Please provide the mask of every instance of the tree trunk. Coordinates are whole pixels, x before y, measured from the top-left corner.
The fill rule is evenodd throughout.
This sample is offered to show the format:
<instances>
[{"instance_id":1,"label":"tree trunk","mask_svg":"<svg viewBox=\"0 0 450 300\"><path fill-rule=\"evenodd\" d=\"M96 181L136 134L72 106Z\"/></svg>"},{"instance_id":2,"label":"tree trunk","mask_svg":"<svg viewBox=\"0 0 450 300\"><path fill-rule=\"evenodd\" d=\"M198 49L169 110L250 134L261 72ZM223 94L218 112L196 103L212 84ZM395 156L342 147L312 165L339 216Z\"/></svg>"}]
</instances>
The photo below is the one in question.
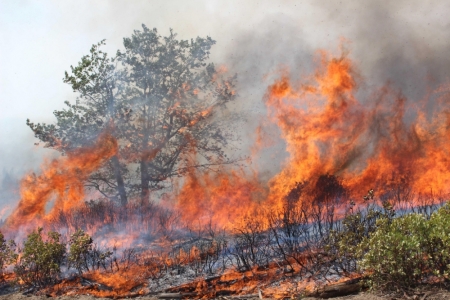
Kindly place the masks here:
<instances>
[{"instance_id":1,"label":"tree trunk","mask_svg":"<svg viewBox=\"0 0 450 300\"><path fill-rule=\"evenodd\" d=\"M149 131L150 126L148 123L144 125L144 134L142 142L142 149L140 165L141 179L141 205L144 205L148 203L149 197L149 177L148 162L149 160L148 153ZM146 110L144 110L144 115L146 112Z\"/></svg>"},{"instance_id":2,"label":"tree trunk","mask_svg":"<svg viewBox=\"0 0 450 300\"><path fill-rule=\"evenodd\" d=\"M119 192L120 202L122 206L126 206L128 202L124 184L124 182L120 168L120 164L117 156L116 155L111 158L111 159L117 184L118 194Z\"/></svg>"},{"instance_id":3,"label":"tree trunk","mask_svg":"<svg viewBox=\"0 0 450 300\"><path fill-rule=\"evenodd\" d=\"M115 178L117 183L117 189L119 194L120 202L122 206L126 206L128 203L127 197L121 170L120 163L116 154L111 159L114 171ZM115 128L114 123L115 100L112 89L108 89L107 109L109 116L109 125L113 126L110 128ZM113 133L116 138L115 132L113 132Z\"/></svg>"},{"instance_id":4,"label":"tree trunk","mask_svg":"<svg viewBox=\"0 0 450 300\"><path fill-rule=\"evenodd\" d=\"M147 163L144 159L140 161L141 181L141 204L143 205L147 203L148 203L149 197L149 184L148 171L148 167Z\"/></svg>"}]
</instances>

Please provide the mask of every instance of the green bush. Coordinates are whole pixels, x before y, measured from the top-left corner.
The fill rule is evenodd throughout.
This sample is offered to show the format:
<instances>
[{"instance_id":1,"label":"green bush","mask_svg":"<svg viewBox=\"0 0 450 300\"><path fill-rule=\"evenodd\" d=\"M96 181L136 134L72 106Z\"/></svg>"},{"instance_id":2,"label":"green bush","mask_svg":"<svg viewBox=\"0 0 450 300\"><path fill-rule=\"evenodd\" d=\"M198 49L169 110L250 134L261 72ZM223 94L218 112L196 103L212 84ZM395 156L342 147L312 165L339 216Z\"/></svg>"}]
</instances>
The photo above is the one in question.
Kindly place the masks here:
<instances>
[{"instance_id":1,"label":"green bush","mask_svg":"<svg viewBox=\"0 0 450 300\"><path fill-rule=\"evenodd\" d=\"M448 281L450 266L450 204L448 203L437 211L433 213L429 221L429 234L427 242L427 246L429 255L430 265L433 271L434 275L443 278Z\"/></svg>"},{"instance_id":2,"label":"green bush","mask_svg":"<svg viewBox=\"0 0 450 300\"><path fill-rule=\"evenodd\" d=\"M357 261L360 257L358 255L357 250L361 242L376 230L376 221L382 216L380 211L376 211L373 207L369 207L365 212L359 211L346 215L342 221L342 225L337 229L331 231L327 242L324 249L331 255L332 260L344 274L356 271L357 267Z\"/></svg>"},{"instance_id":3,"label":"green bush","mask_svg":"<svg viewBox=\"0 0 450 300\"><path fill-rule=\"evenodd\" d=\"M38 230L32 232L24 243L22 255L18 263L15 267L15 272L18 278L23 281L26 285L40 288L56 282L56 281L60 276L61 270L61 266L64 260L66 251L66 245L60 242L60 234L56 232L48 232L48 238L45 242L42 237L42 228L38 228Z\"/></svg>"},{"instance_id":4,"label":"green bush","mask_svg":"<svg viewBox=\"0 0 450 300\"><path fill-rule=\"evenodd\" d=\"M1 277L3 275L3 271L7 266L16 262L18 255L13 250L17 247L16 246L13 240L7 241L5 240L4 236L0 231L0 273Z\"/></svg>"},{"instance_id":5,"label":"green bush","mask_svg":"<svg viewBox=\"0 0 450 300\"><path fill-rule=\"evenodd\" d=\"M359 262L361 268L369 273L369 283L373 288L390 289L394 288L401 289L412 287L425 282L431 275L449 282L450 264L450 204L448 203L432 214L429 220L422 214L410 214L391 220L384 218L377 221L377 230L360 244L358 248L358 253L362 258Z\"/></svg>"},{"instance_id":6,"label":"green bush","mask_svg":"<svg viewBox=\"0 0 450 300\"><path fill-rule=\"evenodd\" d=\"M103 267L106 271L109 267L112 271L113 262L115 262L118 269L118 267L115 256L113 258L113 252L107 249L103 250L98 248L93 242L92 238L86 233L82 229L78 229L73 235L72 233L69 243L69 251L67 259L69 268L75 268L80 276L85 271L97 270Z\"/></svg>"},{"instance_id":7,"label":"green bush","mask_svg":"<svg viewBox=\"0 0 450 300\"><path fill-rule=\"evenodd\" d=\"M69 267L73 267L77 270L80 275L82 274L84 270L89 271L89 261L93 247L93 241L91 237L81 229L78 229L73 235L72 233L69 243L70 249L69 247L68 261Z\"/></svg>"},{"instance_id":8,"label":"green bush","mask_svg":"<svg viewBox=\"0 0 450 300\"><path fill-rule=\"evenodd\" d=\"M369 284L374 288L384 289L397 288L405 288L415 286L421 282L428 276L429 264L427 246L427 242L429 231L429 224L424 216L420 214L410 214L394 219L390 222L385 217L377 221L377 229L369 238L362 242L359 248L363 258L360 262L360 267L368 271L370 275Z\"/></svg>"},{"instance_id":9,"label":"green bush","mask_svg":"<svg viewBox=\"0 0 450 300\"><path fill-rule=\"evenodd\" d=\"M326 250L333 264L337 267L337 271L341 271L346 274L356 271L358 266L358 260L362 258L364 251L359 251L360 245L362 241L370 237L377 229L377 220L384 218L388 224L395 218L396 213L392 205L387 201L383 201L381 210L373 201L374 197L374 190L369 190L367 196L364 197L366 204L365 208L359 208L354 211L355 202L350 201L350 208L341 223L337 225L335 229L331 230L326 240L324 249Z\"/></svg>"}]
</instances>

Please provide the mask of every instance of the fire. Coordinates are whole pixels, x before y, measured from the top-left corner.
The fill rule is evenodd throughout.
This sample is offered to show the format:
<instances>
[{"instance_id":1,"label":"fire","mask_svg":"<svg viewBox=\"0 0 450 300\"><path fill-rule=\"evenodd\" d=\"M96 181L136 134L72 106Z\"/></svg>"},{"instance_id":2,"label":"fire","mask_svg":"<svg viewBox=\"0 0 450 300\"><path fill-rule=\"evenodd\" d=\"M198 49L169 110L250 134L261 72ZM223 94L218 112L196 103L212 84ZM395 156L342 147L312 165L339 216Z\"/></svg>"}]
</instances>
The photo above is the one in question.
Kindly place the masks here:
<instances>
[{"instance_id":1,"label":"fire","mask_svg":"<svg viewBox=\"0 0 450 300\"><path fill-rule=\"evenodd\" d=\"M346 53L336 58L321 50L318 68L314 75L304 79L296 86L285 71L282 77L270 86L267 93L266 102L271 120L280 128L290 156L282 171L271 180L269 200L276 205L299 182L315 183L321 175L330 174L341 178L344 186L353 196L358 198L362 191L375 187L379 193L384 193L402 184L410 185L415 191L425 193L431 190L447 193L450 174L446 141L449 134L448 104L444 103L448 96L448 90L439 90L440 101L435 105L432 97L425 99L417 106L408 103L406 98L390 86L386 86L364 99L359 99L355 96L362 81L355 66ZM432 115L426 114L423 109L433 104Z\"/></svg>"},{"instance_id":2,"label":"fire","mask_svg":"<svg viewBox=\"0 0 450 300\"><path fill-rule=\"evenodd\" d=\"M354 78L354 68L350 60L346 57L334 58L327 58L325 53L322 53L319 69L312 79L311 83L303 84L297 89L292 86L289 79L286 75L269 87L266 103L271 118L280 128L287 145L287 150L290 154L290 159L285 168L271 180L271 201L277 201L287 195L297 182L303 182L316 179L321 174L337 174L342 165L348 164L350 159L349 154L355 150L357 140L362 132L354 131L364 125L364 113L361 105L357 102L352 93L356 84Z\"/></svg>"},{"instance_id":3,"label":"fire","mask_svg":"<svg viewBox=\"0 0 450 300\"><path fill-rule=\"evenodd\" d=\"M68 153L66 157L54 160L48 163L44 164L42 174L38 175L32 174L27 175L21 182L21 198L17 207L9 217L6 222L7 226L13 229L17 229L20 225L38 225L43 221L50 218L59 211L68 212L82 202L85 198L84 181L92 172L96 170L107 160L117 153L117 143L113 136L107 133L103 133L94 145L76 150ZM53 207L50 212L46 214L46 205L55 198Z\"/></svg>"},{"instance_id":4,"label":"fire","mask_svg":"<svg viewBox=\"0 0 450 300\"><path fill-rule=\"evenodd\" d=\"M450 180L450 172L446 142L450 134L450 108L448 104L449 86L444 86L429 95L420 102L413 105L399 92L389 85L372 92L359 88L365 85L353 61L349 57L349 51L343 51L341 55L335 56L325 51L318 51L316 72L296 82L292 80L288 70L283 70L279 79L269 86L264 100L267 107L270 121L280 128L282 138L290 155L288 160L284 162L282 170L270 180L267 187L258 180L257 171L228 170L215 172L202 172L191 169L185 169L186 177L178 190L174 207L180 211L184 220L201 224L211 222L221 227L231 227L246 216L261 208L262 204L275 209L281 208L286 198L292 190L302 184L302 202L311 203L319 194L321 180L328 178L337 178L347 192L344 196L360 198L361 192L373 188L381 195L401 185L410 187L419 193L436 192L447 193ZM29 224L43 218L50 218L59 211L68 212L85 198L83 180L103 163L117 153L117 142L105 132L93 146L68 153L67 157L52 161L44 166L42 174L38 176L31 174L23 179L19 204L6 223L15 228L21 224ZM258 127L256 146L252 148L252 156L265 142ZM191 122L197 122L210 114L211 110L203 110ZM52 211L46 215L45 207L55 197L55 202ZM141 154L151 160L159 150Z\"/></svg>"},{"instance_id":5,"label":"fire","mask_svg":"<svg viewBox=\"0 0 450 300\"><path fill-rule=\"evenodd\" d=\"M204 225L210 223L223 228L232 228L236 220L240 220L258 207L258 203L254 199L262 199L265 192L261 185L256 184L256 178L252 177L248 180L243 171L230 171L229 173L225 172L217 173L211 172L207 172L200 174L197 172L192 172L188 174L186 180L179 193L177 199L177 205L186 220L194 224Z\"/></svg>"},{"instance_id":6,"label":"fire","mask_svg":"<svg viewBox=\"0 0 450 300\"><path fill-rule=\"evenodd\" d=\"M236 224L246 216L255 214L255 211L262 209L262 204L269 204L269 209L281 209L285 198L298 183L310 181L313 187L320 176L325 174L344 175L346 169L351 170L361 152L365 136L370 124L367 120L371 113L358 102L354 95L358 76L351 60L344 55L337 58L333 57L322 51L319 67L315 74L296 87L291 83L288 72L284 71L280 79L269 87L265 101L269 112L270 120L280 128L291 158L285 164L283 170L269 182L269 195L266 190L254 174L253 178L232 172L224 172L219 174L207 173L200 174L190 173L178 197L178 204L185 217L191 221L209 217L221 225ZM257 127L258 144L263 145L266 141L261 139L261 127ZM355 183L349 187L355 186L359 192L365 188ZM258 147L254 147L251 154L255 155ZM367 180L369 185L374 182Z\"/></svg>"},{"instance_id":7,"label":"fire","mask_svg":"<svg viewBox=\"0 0 450 300\"><path fill-rule=\"evenodd\" d=\"M388 84L373 92L360 89L365 84L347 50L337 57L325 51L318 51L317 71L294 83L287 70L283 70L280 78L268 87L265 102L271 122L280 128L282 138L290 155L280 172L271 179L267 188L257 180L257 176L243 176L235 172L209 173L189 173L184 185L178 195L178 204L185 218L191 221L209 218L222 225L239 222L243 217L261 209L263 204L270 209L281 209L287 196L299 183L303 184L302 202L309 204L323 192L323 179L337 178L347 192L346 197L360 199L364 191L374 188L380 196L402 187L408 187L419 193L449 193L450 169L446 142L450 134L450 111L448 105L449 87L442 87L418 103L412 103ZM258 145L252 148L252 156L266 143L273 143L262 138L260 126L256 133ZM432 107L428 113L424 112L427 107Z\"/></svg>"},{"instance_id":8,"label":"fire","mask_svg":"<svg viewBox=\"0 0 450 300\"><path fill-rule=\"evenodd\" d=\"M98 210L86 208L84 216L100 219L98 223L116 223L123 227L111 236L109 232L101 234L110 242L116 237L128 245L141 238L141 232L158 236L157 223L163 223L167 232L178 225L177 215L164 215L166 208L179 214L189 230L210 225L231 230L250 224L243 222L250 215L261 225L255 231L264 231L267 227L264 212L277 212L285 208L287 198L308 210L309 206L328 198L360 199L366 190L374 189L382 196L402 187L409 187L417 193L449 193L450 175L449 151L446 144L450 135L450 87L444 85L415 104L389 84L374 91L368 91L347 51L335 56L325 51L318 51L317 68L314 73L295 82L287 69L283 70L280 77L268 87L264 100L270 121L279 128L289 154L280 171L266 184L259 181L257 170L224 168L208 171L192 168L197 165L198 153L181 154L186 164L180 163L179 175L186 175L177 185L168 207L147 205L120 207L106 206ZM28 174L21 183L21 201L6 222L8 228L16 229L22 225L35 226L47 221L57 224L58 216L66 222L72 210L85 200L84 182L93 172L118 153L118 142L105 131L95 144L69 153L64 157L45 164L41 175ZM263 281L267 286L272 279L284 277L274 266L268 266L266 270L248 270L244 273L231 271L209 282L200 281L194 291L207 290L212 281L217 287L226 282L228 286L222 293L237 293L245 286L250 292L256 292ZM106 274L96 271L88 274L88 278L104 285L119 293L126 293L138 287L139 293L145 289L144 279L129 279L138 272L151 274L151 270L142 271L136 267L117 274ZM193 247L187 252L180 248L177 259L186 263L201 259L200 249ZM263 124L256 131L256 145L250 150L254 156L260 147L275 143L262 135ZM198 111L187 126L192 126L213 115L213 109ZM143 160L152 161L161 149L157 148L140 154ZM85 224L91 235L102 226L96 224ZM194 136L186 134L185 138L191 146L196 143ZM46 213L46 205L55 200L51 211ZM206 253L214 253L216 247L212 246ZM96 295L112 295L110 290ZM165 266L175 264L167 258ZM113 212L108 215L95 215L101 212ZM187 85L183 85L185 91L191 88ZM122 235L116 234L123 228ZM121 158L132 160L131 156ZM172 109L179 105L178 101Z\"/></svg>"}]
</instances>

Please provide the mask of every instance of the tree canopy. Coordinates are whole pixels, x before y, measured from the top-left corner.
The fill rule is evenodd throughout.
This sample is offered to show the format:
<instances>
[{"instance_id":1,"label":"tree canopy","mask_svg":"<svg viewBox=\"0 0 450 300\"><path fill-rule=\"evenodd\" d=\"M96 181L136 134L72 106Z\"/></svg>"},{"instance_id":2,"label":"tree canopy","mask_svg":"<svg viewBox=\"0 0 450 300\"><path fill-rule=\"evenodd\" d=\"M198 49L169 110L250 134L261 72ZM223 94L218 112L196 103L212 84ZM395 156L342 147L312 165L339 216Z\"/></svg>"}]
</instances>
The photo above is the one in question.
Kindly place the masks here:
<instances>
[{"instance_id":1,"label":"tree canopy","mask_svg":"<svg viewBox=\"0 0 450 300\"><path fill-rule=\"evenodd\" d=\"M137 197L146 202L151 191L168 187L171 178L181 176L195 168L207 168L235 162L227 157L225 149L234 136L230 126L226 126L222 118L218 117L229 102L234 100L236 76L228 76L212 63L208 63L211 47L216 43L210 37L179 41L172 29L167 37L161 37L156 29L150 29L143 25L141 30L135 30L132 36L123 40L124 48L111 57L100 49L106 41L93 45L88 55L82 57L77 66L65 73L64 82L70 85L78 97L75 105L65 101L66 109L54 111L56 124L34 123L27 119L27 124L38 138L48 147L64 153L93 143L101 132L107 130L118 140L119 152L87 180L86 186L97 190L105 197L125 205L130 197Z\"/></svg>"}]
</instances>

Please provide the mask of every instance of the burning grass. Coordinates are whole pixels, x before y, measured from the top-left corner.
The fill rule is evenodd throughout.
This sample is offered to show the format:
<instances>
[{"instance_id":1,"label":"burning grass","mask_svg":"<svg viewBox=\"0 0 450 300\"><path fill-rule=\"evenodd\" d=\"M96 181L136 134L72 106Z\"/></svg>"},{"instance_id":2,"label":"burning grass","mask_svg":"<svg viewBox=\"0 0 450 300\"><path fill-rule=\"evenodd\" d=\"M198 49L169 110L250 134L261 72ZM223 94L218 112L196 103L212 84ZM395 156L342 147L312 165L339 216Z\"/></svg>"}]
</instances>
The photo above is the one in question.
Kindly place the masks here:
<instances>
[{"instance_id":1,"label":"burning grass","mask_svg":"<svg viewBox=\"0 0 450 300\"><path fill-rule=\"evenodd\" d=\"M315 294L326 291L325 285L372 274L370 268L366 266L367 273L358 267L362 258L372 249L367 242L383 225L378 221L395 222L403 216L396 212L393 205L378 205L372 190L365 206L349 206L343 220L334 213L335 209L323 202L306 207L300 206L301 202L291 203L286 197L284 210L276 213L267 211L248 216L231 231L219 230L211 226L199 228L180 227L170 236L160 235L159 239L140 247L126 248L99 248L91 238L81 239L88 247L76 244L79 249L85 249L85 256L77 256L84 267L75 269L75 265L61 260L61 272L55 279L44 286L35 287L31 281L27 283L37 291L55 296L88 294L100 297L131 297L153 293L177 293L182 296L192 298L210 298L235 295L257 295L261 293L266 297L283 298L288 295ZM440 282L446 279L445 257L441 257L441 277L431 274ZM419 211L435 212L438 207L431 205L427 209L423 208ZM420 270L426 274L435 267L425 267ZM28 252L26 244L21 256ZM71 245L77 241L72 234ZM444 207L438 211L444 212L449 209ZM443 246L448 245L441 238ZM75 256L69 253L66 258ZM69 252L74 250L69 246Z\"/></svg>"}]
</instances>

